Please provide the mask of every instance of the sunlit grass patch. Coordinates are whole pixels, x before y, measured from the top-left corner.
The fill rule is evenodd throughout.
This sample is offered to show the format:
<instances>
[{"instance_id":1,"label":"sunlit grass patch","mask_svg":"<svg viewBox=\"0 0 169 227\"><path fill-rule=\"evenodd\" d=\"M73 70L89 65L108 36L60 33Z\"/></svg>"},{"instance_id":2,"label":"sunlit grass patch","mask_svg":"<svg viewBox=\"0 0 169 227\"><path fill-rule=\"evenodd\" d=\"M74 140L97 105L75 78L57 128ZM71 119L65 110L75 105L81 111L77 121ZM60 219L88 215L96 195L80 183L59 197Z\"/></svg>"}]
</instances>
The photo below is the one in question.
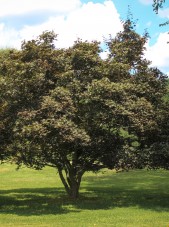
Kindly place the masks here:
<instances>
[{"instance_id":1,"label":"sunlit grass patch","mask_svg":"<svg viewBox=\"0 0 169 227\"><path fill-rule=\"evenodd\" d=\"M72 227L80 226L84 227L96 226L100 227L105 226L130 227L164 227L169 225L169 172L161 170L155 171L146 171L146 170L115 173L114 171L104 170L96 174L89 172L84 175L80 191L80 196L78 200L74 201L68 198L55 170L50 168L46 168L41 171L37 171L24 168L18 171L15 170L16 167L12 165L0 165L0 227L11 226L38 226L42 227L55 226L68 226Z\"/></svg>"}]
</instances>

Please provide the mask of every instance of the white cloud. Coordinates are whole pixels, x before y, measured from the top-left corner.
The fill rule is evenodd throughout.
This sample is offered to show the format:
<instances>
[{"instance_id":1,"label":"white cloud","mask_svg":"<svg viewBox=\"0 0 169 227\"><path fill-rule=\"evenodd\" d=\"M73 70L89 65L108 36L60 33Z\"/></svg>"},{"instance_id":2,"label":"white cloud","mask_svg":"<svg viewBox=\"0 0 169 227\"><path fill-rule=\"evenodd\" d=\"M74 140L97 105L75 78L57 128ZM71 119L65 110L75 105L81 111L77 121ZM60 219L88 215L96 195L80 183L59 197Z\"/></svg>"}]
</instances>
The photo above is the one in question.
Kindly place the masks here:
<instances>
[{"instance_id":1,"label":"white cloud","mask_svg":"<svg viewBox=\"0 0 169 227\"><path fill-rule=\"evenodd\" d=\"M14 29L13 28L9 29L6 28L4 23L1 23L0 26L0 46L3 47L16 47L20 46L19 40L19 36L18 32ZM11 39L12 37L12 41L11 43Z\"/></svg>"},{"instance_id":2,"label":"white cloud","mask_svg":"<svg viewBox=\"0 0 169 227\"><path fill-rule=\"evenodd\" d=\"M153 0L138 0L143 4L148 5L153 3Z\"/></svg>"},{"instance_id":3,"label":"white cloud","mask_svg":"<svg viewBox=\"0 0 169 227\"><path fill-rule=\"evenodd\" d=\"M24 0L0 0L1 5L0 12L0 16L2 16L4 11L4 15L11 15L15 12L16 15L23 13L23 12L31 14L33 10L34 11L41 9L45 9L47 2L48 4L48 10L54 9L57 15L49 17L44 23L33 25L25 25L19 28L15 27L8 27L3 21L3 17L1 17L0 30L0 47L12 47L19 48L22 40L30 40L33 38L35 38L45 30L54 30L58 34L58 38L57 47L67 47L72 45L74 41L78 38L82 38L84 40L94 40L103 41L103 36L108 37L110 33L113 36L122 29L122 26L119 13L117 11L114 4L112 0L106 0L102 3L94 3L90 2L83 5L79 0L31 0L28 1ZM169 44L166 43L169 39L169 35L166 33L161 33L158 37L157 42L153 46L147 45L147 50L145 54L148 59L152 61L152 65L156 66L162 70L169 71ZM16 6L9 7L9 3L14 4L11 2L15 2ZM103 53L101 57L106 58L107 53ZM7 11L4 10L5 4L5 2L8 9ZM150 26L152 22L148 22L146 26ZM36 5L35 3L41 1L41 4ZM142 1L142 2L147 3L151 1ZM28 6L26 2L30 2L29 7ZM24 8L22 2L24 2ZM65 2L67 4L65 7Z\"/></svg>"},{"instance_id":4,"label":"white cloud","mask_svg":"<svg viewBox=\"0 0 169 227\"><path fill-rule=\"evenodd\" d=\"M45 22L39 25L25 26L19 30L14 29L7 29L3 23L3 25L0 31L0 37L8 37L7 47L10 43L14 47L19 47L22 40L26 39L27 40L37 37L41 33L46 30L54 30L58 35L59 33L57 46L62 47L67 47L73 44L73 43L77 38L81 38L84 40L90 40L88 41L94 40L103 41L103 36L107 38L110 33L113 36L122 29L122 25L120 20L120 16L117 11L112 1L106 1L103 3L94 3L90 2L86 4L77 4L80 1L72 0L57 0L59 1L68 2L68 1L76 3L76 8L75 7L67 13L60 14L56 14L56 16L51 17ZM40 0L44 2L48 2L51 0ZM4 42L0 42L0 45L4 44Z\"/></svg>"},{"instance_id":5,"label":"white cloud","mask_svg":"<svg viewBox=\"0 0 169 227\"><path fill-rule=\"evenodd\" d=\"M13 15L25 14L33 11L37 11L37 10L41 11L46 10L44 11L50 10L48 11L64 12L68 12L79 7L81 4L80 0L0 0L0 17L6 16Z\"/></svg>"},{"instance_id":6,"label":"white cloud","mask_svg":"<svg viewBox=\"0 0 169 227\"><path fill-rule=\"evenodd\" d=\"M163 10L160 9L158 13L161 18L169 18L169 8L167 8Z\"/></svg>"},{"instance_id":7,"label":"white cloud","mask_svg":"<svg viewBox=\"0 0 169 227\"><path fill-rule=\"evenodd\" d=\"M114 35L123 28L120 20L120 16L117 11L112 1L106 1L102 4L96 3L98 4L91 3L85 4L78 10L74 11L67 17L67 21L65 21L65 25L66 29L63 30L67 32L68 29L71 34L71 31L73 31L74 39L78 37L89 40L98 39L96 40L102 41L103 37L103 36L107 36L110 34Z\"/></svg>"},{"instance_id":8,"label":"white cloud","mask_svg":"<svg viewBox=\"0 0 169 227\"><path fill-rule=\"evenodd\" d=\"M146 27L151 27L152 23L152 21L148 21L146 24Z\"/></svg>"},{"instance_id":9,"label":"white cloud","mask_svg":"<svg viewBox=\"0 0 169 227\"><path fill-rule=\"evenodd\" d=\"M169 67L169 44L166 43L169 41L169 37L168 33L160 33L159 37L158 37L157 41L154 45L150 46L148 42L147 47L147 51L145 52L146 58L152 61L152 65L159 68L163 71L163 70L167 70Z\"/></svg>"}]
</instances>

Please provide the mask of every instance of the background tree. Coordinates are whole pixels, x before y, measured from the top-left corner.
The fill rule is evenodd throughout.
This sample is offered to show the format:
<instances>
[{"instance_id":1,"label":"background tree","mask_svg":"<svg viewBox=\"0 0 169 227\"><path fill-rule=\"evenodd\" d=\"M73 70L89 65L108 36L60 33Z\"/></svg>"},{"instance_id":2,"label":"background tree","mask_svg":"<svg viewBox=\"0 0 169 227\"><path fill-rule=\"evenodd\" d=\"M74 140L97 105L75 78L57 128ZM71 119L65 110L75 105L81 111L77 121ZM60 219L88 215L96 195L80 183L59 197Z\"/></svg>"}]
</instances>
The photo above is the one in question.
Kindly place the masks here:
<instances>
[{"instance_id":1,"label":"background tree","mask_svg":"<svg viewBox=\"0 0 169 227\"><path fill-rule=\"evenodd\" d=\"M164 0L154 0L153 3L153 9L156 13L157 15L158 13L160 8L163 8L164 4L166 1ZM169 24L169 23L168 19L167 21L159 25L161 26L165 26Z\"/></svg>"},{"instance_id":2,"label":"background tree","mask_svg":"<svg viewBox=\"0 0 169 227\"><path fill-rule=\"evenodd\" d=\"M138 153L135 151L137 155L133 160L139 160L135 163L141 162L144 166L147 160L151 160L149 147L150 148L151 144L155 144L160 139L156 137L161 133L159 132L164 132L161 122L161 115L164 114L163 109L167 109L167 104L163 102L163 98L167 91L167 77L161 72L156 68L151 68L150 66L151 62L145 59L144 54L145 49L145 45L149 36L147 32L142 36L138 35L135 31L135 23L129 18L123 23L124 30L118 33L115 38L110 38L107 42L110 52L108 60L108 72L109 76L113 74L112 80L114 81L115 77L114 68L114 64L119 69L117 82L122 82L122 84L128 85L128 96L131 95L133 99L128 103L133 103L132 109L137 115L139 119L134 122L127 122L127 119L124 120L127 125L127 131L132 132L134 128L134 134L137 139L137 143L134 144L139 144L139 151ZM165 161L166 164L165 167L168 168L169 156L166 156ZM128 162L132 161L128 165L130 166L134 164L132 157L131 159L126 160ZM142 105L143 109L138 109L137 102ZM147 166L153 166L153 164L147 163ZM153 156L154 152L153 148L151 152ZM130 150L129 154L130 158L132 153ZM124 155L122 152L122 158L124 161ZM146 148L148 146L147 152L145 152ZM123 119L122 115L119 119ZM130 109L130 105L127 109ZM167 116L167 110L165 116ZM160 162L157 164L160 165ZM134 107L136 110L134 111ZM151 110L148 108L152 108ZM135 123L136 121L138 125ZM145 111L144 113L143 108Z\"/></svg>"},{"instance_id":3,"label":"background tree","mask_svg":"<svg viewBox=\"0 0 169 227\"><path fill-rule=\"evenodd\" d=\"M12 156L15 163L37 169L41 169L46 166L55 167L69 196L74 199L78 197L80 184L83 174L87 171L96 171L104 167L119 169L142 168L146 165L153 167L153 163L148 161L150 150L155 141L154 137L160 129L158 114L160 110L163 118L163 97L166 92L165 76L157 69L150 68L149 62L145 59L143 54L146 35L142 37L135 32L131 21L127 20L124 24L124 30L118 34L114 39L110 37L107 43L110 53L108 60L102 60L100 56L101 51L98 42L83 42L79 39L69 49L56 49L55 44L56 35L52 32L45 32L35 40L23 42L21 51L13 51L6 61L1 64L1 87L3 92L1 99L8 107L1 111L3 117L2 123L11 118L10 135L8 141L3 148L6 153Z\"/></svg>"},{"instance_id":4,"label":"background tree","mask_svg":"<svg viewBox=\"0 0 169 227\"><path fill-rule=\"evenodd\" d=\"M153 8L156 13L158 13L159 8L162 8L164 3L165 3L165 0L153 0Z\"/></svg>"},{"instance_id":5,"label":"background tree","mask_svg":"<svg viewBox=\"0 0 169 227\"><path fill-rule=\"evenodd\" d=\"M169 96L169 91L166 96L165 94L165 99L166 103L165 104L165 108L166 110L164 116L160 119L161 123L160 124L163 129L159 134L159 136L157 139L158 143L154 143L154 144L152 147L152 154L150 158L154 166L158 166L161 165L161 167L165 166L166 168L166 165L169 170L169 140L168 135L169 137L168 126L169 119L168 116L168 108L167 108L169 100L168 98ZM166 2L165 0L154 0L153 3L153 10L157 13L158 13L159 9L163 7ZM165 23L159 25L161 26L168 25L169 23L168 19ZM161 115L161 113L158 114Z\"/></svg>"},{"instance_id":6,"label":"background tree","mask_svg":"<svg viewBox=\"0 0 169 227\"><path fill-rule=\"evenodd\" d=\"M12 106L14 103L10 105L9 103L9 99L8 94L10 93L9 80L7 75L6 74L6 70L4 66L4 65L8 65L8 59L10 58L11 54L15 52L14 50L10 49L1 49L0 52L0 98L0 159L1 161L6 160L9 156L9 155L6 151L6 145L10 143L9 142L11 138L11 132L12 130L15 117L14 114L15 116ZM8 100L7 98L8 96Z\"/></svg>"}]
</instances>

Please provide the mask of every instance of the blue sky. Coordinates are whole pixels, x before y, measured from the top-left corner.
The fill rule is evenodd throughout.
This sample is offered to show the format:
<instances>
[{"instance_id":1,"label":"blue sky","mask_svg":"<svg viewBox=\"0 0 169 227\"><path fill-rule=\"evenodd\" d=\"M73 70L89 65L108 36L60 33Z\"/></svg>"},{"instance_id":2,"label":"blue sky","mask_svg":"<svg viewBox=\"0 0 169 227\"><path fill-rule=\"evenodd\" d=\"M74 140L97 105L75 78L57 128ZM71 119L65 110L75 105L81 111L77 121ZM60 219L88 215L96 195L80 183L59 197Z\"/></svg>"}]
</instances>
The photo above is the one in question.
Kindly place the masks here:
<instances>
[{"instance_id":1,"label":"blue sky","mask_svg":"<svg viewBox=\"0 0 169 227\"><path fill-rule=\"evenodd\" d=\"M134 20L137 20L137 32L143 35L145 28L149 33L151 38L150 39L146 46L148 50L144 53L148 59L152 61L152 65L156 66L169 75L169 44L167 44L169 37L167 33L169 30L169 26L159 27L159 24L165 22L169 17L169 5L165 4L165 8L159 11L158 15L153 12L152 5L152 0L0 0L0 47L11 47L20 48L21 42L23 40L28 40L37 37L43 30L53 30L59 34L57 43L58 47L67 47L72 45L77 38L81 38L84 40L96 40L103 41L103 37L108 37L110 33L113 36L122 29L121 21L126 19L128 10L128 6L130 6L130 11L132 12Z\"/></svg>"}]
</instances>

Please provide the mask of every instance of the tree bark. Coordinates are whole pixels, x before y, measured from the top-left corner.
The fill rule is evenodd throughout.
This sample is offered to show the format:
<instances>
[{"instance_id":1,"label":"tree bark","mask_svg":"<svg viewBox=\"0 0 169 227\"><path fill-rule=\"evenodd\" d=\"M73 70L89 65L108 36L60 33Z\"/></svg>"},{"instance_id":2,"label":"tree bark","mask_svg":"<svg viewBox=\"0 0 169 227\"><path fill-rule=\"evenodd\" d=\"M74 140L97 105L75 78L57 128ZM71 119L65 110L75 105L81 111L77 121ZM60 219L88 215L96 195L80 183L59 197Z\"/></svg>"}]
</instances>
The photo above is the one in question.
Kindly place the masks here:
<instances>
[{"instance_id":1,"label":"tree bark","mask_svg":"<svg viewBox=\"0 0 169 227\"><path fill-rule=\"evenodd\" d=\"M66 173L66 177L64 176L62 171L63 171L62 169L58 169L59 175L62 182L69 197L70 198L74 200L78 198L79 194L79 191L81 180L83 173L72 173L74 172L70 169L65 171Z\"/></svg>"},{"instance_id":2,"label":"tree bark","mask_svg":"<svg viewBox=\"0 0 169 227\"><path fill-rule=\"evenodd\" d=\"M74 200L78 198L79 196L79 188L80 184L79 186L78 184L74 182L70 188L70 190L69 197Z\"/></svg>"}]
</instances>

